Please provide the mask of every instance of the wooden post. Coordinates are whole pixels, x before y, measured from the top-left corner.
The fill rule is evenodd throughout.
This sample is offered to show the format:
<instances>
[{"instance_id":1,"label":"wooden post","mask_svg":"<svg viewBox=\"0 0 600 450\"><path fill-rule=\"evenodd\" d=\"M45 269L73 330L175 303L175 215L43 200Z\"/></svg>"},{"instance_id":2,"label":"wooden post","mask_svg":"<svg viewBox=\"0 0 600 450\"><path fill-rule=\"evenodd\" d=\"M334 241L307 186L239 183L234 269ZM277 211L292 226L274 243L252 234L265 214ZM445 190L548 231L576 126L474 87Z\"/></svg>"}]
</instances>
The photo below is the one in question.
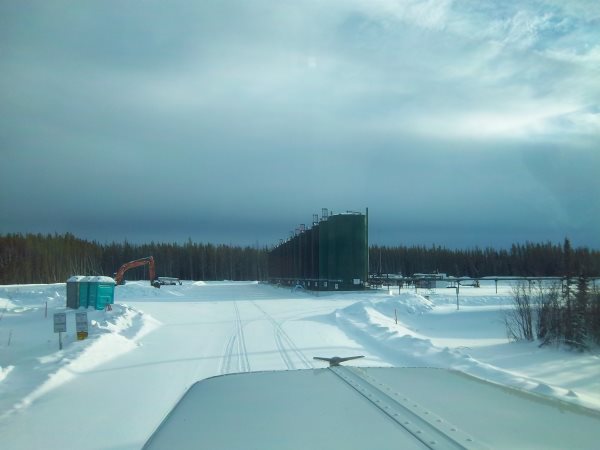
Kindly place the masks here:
<instances>
[{"instance_id":1,"label":"wooden post","mask_svg":"<svg viewBox=\"0 0 600 450\"><path fill-rule=\"evenodd\" d=\"M397 320L397 310L396 309L394 310L395 314L395 323L397 324L398 323Z\"/></svg>"},{"instance_id":2,"label":"wooden post","mask_svg":"<svg viewBox=\"0 0 600 450\"><path fill-rule=\"evenodd\" d=\"M456 294L457 310L459 310L459 291L460 283L458 280L456 288Z\"/></svg>"}]
</instances>

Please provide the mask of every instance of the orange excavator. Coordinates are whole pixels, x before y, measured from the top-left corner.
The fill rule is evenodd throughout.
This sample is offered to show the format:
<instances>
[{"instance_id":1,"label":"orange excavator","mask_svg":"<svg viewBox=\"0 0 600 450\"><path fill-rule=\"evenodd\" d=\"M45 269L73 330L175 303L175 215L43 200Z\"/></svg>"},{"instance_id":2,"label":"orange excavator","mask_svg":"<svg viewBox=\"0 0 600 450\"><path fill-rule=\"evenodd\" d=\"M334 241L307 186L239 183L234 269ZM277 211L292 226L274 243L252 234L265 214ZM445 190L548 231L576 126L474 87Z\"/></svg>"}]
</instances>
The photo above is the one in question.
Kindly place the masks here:
<instances>
[{"instance_id":1,"label":"orange excavator","mask_svg":"<svg viewBox=\"0 0 600 450\"><path fill-rule=\"evenodd\" d=\"M152 256L147 257L128 262L122 265L114 275L114 279L117 285L124 285L124 273L128 270L137 267L145 265L149 265L149 277L151 285L155 287L160 288L160 284L156 278L155 264L154 259Z\"/></svg>"}]
</instances>

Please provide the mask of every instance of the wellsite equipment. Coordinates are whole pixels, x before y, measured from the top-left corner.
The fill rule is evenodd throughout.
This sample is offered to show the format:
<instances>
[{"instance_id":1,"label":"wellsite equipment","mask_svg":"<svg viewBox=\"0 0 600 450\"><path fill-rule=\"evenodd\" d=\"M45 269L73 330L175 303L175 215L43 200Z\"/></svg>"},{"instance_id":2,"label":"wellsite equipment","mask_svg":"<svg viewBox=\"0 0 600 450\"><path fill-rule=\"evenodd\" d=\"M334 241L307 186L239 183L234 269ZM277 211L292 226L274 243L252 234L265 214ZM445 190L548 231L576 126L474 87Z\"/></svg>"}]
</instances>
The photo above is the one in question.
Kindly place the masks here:
<instances>
[{"instance_id":1,"label":"wellsite equipment","mask_svg":"<svg viewBox=\"0 0 600 450\"><path fill-rule=\"evenodd\" d=\"M315 215L311 229L301 225L288 240L282 242L268 252L269 281L274 284L303 287L310 290L363 290L368 280L368 208L365 213L349 212L332 215L324 208L320 221Z\"/></svg>"}]
</instances>

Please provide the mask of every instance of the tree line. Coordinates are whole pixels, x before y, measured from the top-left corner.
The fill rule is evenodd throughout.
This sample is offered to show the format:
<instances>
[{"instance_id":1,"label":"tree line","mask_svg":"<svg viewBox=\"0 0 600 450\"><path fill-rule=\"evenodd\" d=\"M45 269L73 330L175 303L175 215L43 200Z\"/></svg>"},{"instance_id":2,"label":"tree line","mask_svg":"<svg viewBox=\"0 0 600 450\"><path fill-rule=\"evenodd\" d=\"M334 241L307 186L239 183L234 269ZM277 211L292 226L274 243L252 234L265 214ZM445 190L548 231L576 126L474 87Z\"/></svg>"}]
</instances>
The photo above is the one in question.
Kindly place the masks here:
<instances>
[{"instance_id":1,"label":"tree line","mask_svg":"<svg viewBox=\"0 0 600 450\"><path fill-rule=\"evenodd\" d=\"M130 261L149 256L154 256L157 276L176 277L181 279L202 280L266 280L267 254L266 249L228 245L219 245L196 243L189 240L185 244L169 243L133 244L128 242L103 244L80 239L70 233L49 235L35 234L14 234L0 235L0 284L18 284L63 282L73 275L100 275L113 276L121 265ZM146 265L126 271L125 278L131 280L148 278Z\"/></svg>"},{"instance_id":2,"label":"tree line","mask_svg":"<svg viewBox=\"0 0 600 450\"><path fill-rule=\"evenodd\" d=\"M568 238L561 244L547 243L537 243L513 244L510 249L477 248L469 249L449 249L438 246L425 247L421 246L402 247L372 246L369 251L369 273L386 274L400 274L407 276L417 273L431 273L435 271L449 275L474 277L493 276L556 276L581 275L591 277L600 275L600 251L590 249L586 247L572 248Z\"/></svg>"},{"instance_id":3,"label":"tree line","mask_svg":"<svg viewBox=\"0 0 600 450\"><path fill-rule=\"evenodd\" d=\"M193 242L190 238L186 243L163 243L135 244L127 242L103 244L78 238L71 233L59 234L15 234L0 235L0 284L52 283L63 282L73 275L113 275L123 263L152 255L156 262L157 275L196 280L268 280L268 248L228 245L217 245ZM409 276L415 273L430 273L436 270L449 275L478 277L495 275L502 276L596 276L600 275L600 251L586 248L571 248L570 241L566 238L563 244L543 243L514 244L510 249L449 249L438 246L372 246L369 250L370 273L391 273ZM146 267L140 267L126 272L126 279L147 279Z\"/></svg>"}]
</instances>

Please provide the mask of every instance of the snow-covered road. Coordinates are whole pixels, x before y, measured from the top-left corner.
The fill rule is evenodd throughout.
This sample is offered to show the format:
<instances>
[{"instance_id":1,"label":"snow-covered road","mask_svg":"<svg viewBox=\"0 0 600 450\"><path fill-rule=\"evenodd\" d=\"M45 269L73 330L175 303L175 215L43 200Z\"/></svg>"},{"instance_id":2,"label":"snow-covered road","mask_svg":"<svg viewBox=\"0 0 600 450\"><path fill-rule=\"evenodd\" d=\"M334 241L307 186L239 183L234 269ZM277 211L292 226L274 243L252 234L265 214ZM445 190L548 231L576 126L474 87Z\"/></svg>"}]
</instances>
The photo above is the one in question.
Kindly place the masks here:
<instances>
[{"instance_id":1,"label":"snow-covered road","mask_svg":"<svg viewBox=\"0 0 600 450\"><path fill-rule=\"evenodd\" d=\"M303 321L298 319L317 318L356 300L318 300L309 294L291 292L253 283L191 285L155 290L144 285L133 284L117 288L117 300L160 321L160 326L142 337L135 336L140 330L129 330L137 347L109 360L112 350L119 355L128 341L107 342L100 354L87 356L98 361L88 361L80 371L75 367L67 367L52 388L16 409L1 402L5 417L0 423L2 439L13 449L38 448L139 448L189 386L195 381L220 374L254 370L278 370L313 367L313 355L353 354L365 351L332 325L311 320ZM369 363L376 365L385 365L378 357L371 357Z\"/></svg>"},{"instance_id":2,"label":"snow-covered road","mask_svg":"<svg viewBox=\"0 0 600 450\"><path fill-rule=\"evenodd\" d=\"M249 371L301 369L324 366L312 357L366 355L352 364L359 366L417 366L452 367L486 379L600 409L600 361L596 354L581 355L555 349L540 349L534 344L508 344L504 335L502 312L509 300L508 289L497 295L485 289L466 291L460 311L456 311L454 298L445 292L429 293L429 300L412 292L320 293L297 292L256 283L190 283L157 290L142 282L117 287L116 304L113 312L89 312L96 325L88 341L78 342L68 336L64 351L58 353L50 319L44 318L43 305L48 299L50 312L64 311L64 285L29 287L9 286L0 288L0 309L6 299L0 327L0 429L3 449L59 448L64 449L139 449L185 391L196 381L221 374ZM12 343L6 346L9 331ZM556 370L540 370L540 365Z\"/></svg>"}]
</instances>

